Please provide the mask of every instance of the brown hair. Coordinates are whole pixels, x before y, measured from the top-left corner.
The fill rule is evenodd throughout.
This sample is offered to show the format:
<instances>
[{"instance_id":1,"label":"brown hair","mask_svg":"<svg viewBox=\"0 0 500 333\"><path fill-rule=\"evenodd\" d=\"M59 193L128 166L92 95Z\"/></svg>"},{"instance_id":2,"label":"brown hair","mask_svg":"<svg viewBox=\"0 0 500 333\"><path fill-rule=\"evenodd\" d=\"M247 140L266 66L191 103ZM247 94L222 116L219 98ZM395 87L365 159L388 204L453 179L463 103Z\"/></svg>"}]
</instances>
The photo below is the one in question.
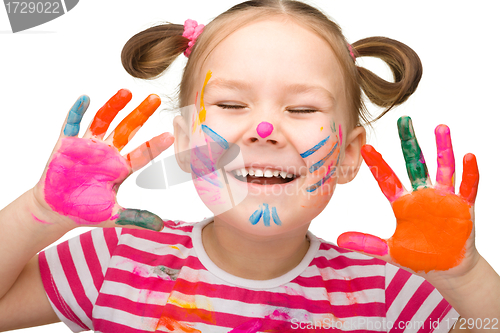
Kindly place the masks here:
<instances>
[{"instance_id":1,"label":"brown hair","mask_svg":"<svg viewBox=\"0 0 500 333\"><path fill-rule=\"evenodd\" d=\"M179 107L187 106L189 98L192 94L193 80L196 76L196 72L215 47L230 34L248 23L279 15L291 19L316 33L327 41L339 61L344 78L348 106L351 112L350 128L360 123L360 118L366 123L370 123L370 116L363 102L361 90L362 89L371 102L386 109L372 121L378 119L391 109L407 100L417 87L422 74L422 66L418 55L409 47L398 41L383 37L372 37L363 39L352 44L353 54L357 57L377 57L387 63L393 74L394 82L388 82L369 70L356 65L340 27L319 10L302 2L293 0L251 0L236 5L218 16L206 26L196 42L186 65L179 88ZM182 37L183 25L167 23L150 28L135 35L125 45L122 52L122 63L128 73L135 77L145 79L153 79L161 75L179 55L183 53L188 45L189 39Z\"/></svg>"}]
</instances>

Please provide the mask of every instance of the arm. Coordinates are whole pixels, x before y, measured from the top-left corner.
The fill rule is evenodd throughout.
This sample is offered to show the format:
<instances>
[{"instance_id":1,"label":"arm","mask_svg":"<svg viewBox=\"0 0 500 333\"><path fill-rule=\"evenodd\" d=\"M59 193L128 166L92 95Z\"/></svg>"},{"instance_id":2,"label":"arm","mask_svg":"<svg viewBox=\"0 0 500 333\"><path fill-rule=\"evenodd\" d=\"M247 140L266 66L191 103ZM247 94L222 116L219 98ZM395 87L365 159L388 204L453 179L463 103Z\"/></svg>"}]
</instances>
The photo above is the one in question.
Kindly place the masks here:
<instances>
[{"instance_id":1,"label":"arm","mask_svg":"<svg viewBox=\"0 0 500 333\"><path fill-rule=\"evenodd\" d=\"M33 190L30 190L17 199L8 206L0 211L0 226L2 231L0 235L0 283L0 331L42 325L59 321L49 303L43 287L40 275L36 253L62 237L69 229L42 224L34 220L30 212L39 216L43 216L37 208L36 201L33 196Z\"/></svg>"},{"instance_id":2,"label":"arm","mask_svg":"<svg viewBox=\"0 0 500 333\"><path fill-rule=\"evenodd\" d=\"M154 230L161 230L164 222L158 217L150 212L124 208L116 203L116 192L122 182L135 171L140 169L172 144L173 138L169 133L165 133L145 143L125 156L121 156L119 152L160 105L160 99L155 95L151 95L123 120L106 140L102 140L115 115L131 100L131 92L122 89L100 109L83 138L78 138L80 121L89 104L89 99L85 96L80 97L69 112L59 139L40 180L37 185L0 211L0 284L0 330L14 329L50 323L58 320L46 296L42 283L36 254L44 248L56 241L68 231L80 226L108 227L125 226L133 228L143 227Z\"/></svg>"},{"instance_id":3,"label":"arm","mask_svg":"<svg viewBox=\"0 0 500 333\"><path fill-rule=\"evenodd\" d=\"M466 326L473 332L492 331L492 321L497 322L500 318L500 279L498 275L480 255L475 247L474 236L474 206L479 177L475 155L467 154L464 158L464 170L459 194L454 194L454 179L455 165L449 129L443 125L436 127L436 137L438 152L438 160L437 181L435 185L431 184L424 159L418 143L409 117L402 117L398 122L400 137L408 173L414 191L408 192L397 177L378 152L371 146L363 147L362 154L385 196L389 199L397 220L397 227L393 236L387 240L361 233L345 233L338 238L339 245L377 257L423 277L433 285L460 314L462 323L476 321L483 324L483 328L475 324ZM485 329L484 324L490 320L490 326Z\"/></svg>"}]
</instances>

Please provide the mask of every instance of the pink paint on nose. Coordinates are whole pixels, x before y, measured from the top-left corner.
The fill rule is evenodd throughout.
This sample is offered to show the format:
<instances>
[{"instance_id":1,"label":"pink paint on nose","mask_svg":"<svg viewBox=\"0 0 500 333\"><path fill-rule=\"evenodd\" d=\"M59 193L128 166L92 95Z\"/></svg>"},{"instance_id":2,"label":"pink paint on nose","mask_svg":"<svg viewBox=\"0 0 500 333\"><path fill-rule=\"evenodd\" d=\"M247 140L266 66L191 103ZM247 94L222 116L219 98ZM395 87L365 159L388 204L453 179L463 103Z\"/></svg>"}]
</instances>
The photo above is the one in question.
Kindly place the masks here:
<instances>
[{"instance_id":1,"label":"pink paint on nose","mask_svg":"<svg viewBox=\"0 0 500 333\"><path fill-rule=\"evenodd\" d=\"M265 138L269 136L272 132L273 130L273 125L267 122L261 122L257 127L257 133L258 133L260 137Z\"/></svg>"}]
</instances>

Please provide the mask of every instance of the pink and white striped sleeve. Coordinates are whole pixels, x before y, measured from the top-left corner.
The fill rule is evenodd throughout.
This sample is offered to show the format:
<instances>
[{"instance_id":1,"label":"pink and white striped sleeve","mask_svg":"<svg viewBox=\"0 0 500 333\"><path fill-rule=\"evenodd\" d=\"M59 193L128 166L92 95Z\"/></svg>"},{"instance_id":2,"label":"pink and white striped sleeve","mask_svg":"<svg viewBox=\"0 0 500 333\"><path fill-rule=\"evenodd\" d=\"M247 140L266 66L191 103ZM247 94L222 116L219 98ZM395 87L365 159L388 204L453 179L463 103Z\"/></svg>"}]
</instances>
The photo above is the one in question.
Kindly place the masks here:
<instances>
[{"instance_id":1,"label":"pink and white striped sleeve","mask_svg":"<svg viewBox=\"0 0 500 333\"><path fill-rule=\"evenodd\" d=\"M408 333L413 332L423 333L424 332L449 332L459 315L432 285L420 276L414 275L404 270L386 263L386 317L388 330L387 331L391 333L402 332Z\"/></svg>"},{"instance_id":2,"label":"pink and white striped sleeve","mask_svg":"<svg viewBox=\"0 0 500 333\"><path fill-rule=\"evenodd\" d=\"M39 254L40 271L44 287L52 307L60 319L74 332L79 332L93 329L92 318L92 311L103 282L110 259L117 245L121 228L96 228L60 244L47 249Z\"/></svg>"}]
</instances>

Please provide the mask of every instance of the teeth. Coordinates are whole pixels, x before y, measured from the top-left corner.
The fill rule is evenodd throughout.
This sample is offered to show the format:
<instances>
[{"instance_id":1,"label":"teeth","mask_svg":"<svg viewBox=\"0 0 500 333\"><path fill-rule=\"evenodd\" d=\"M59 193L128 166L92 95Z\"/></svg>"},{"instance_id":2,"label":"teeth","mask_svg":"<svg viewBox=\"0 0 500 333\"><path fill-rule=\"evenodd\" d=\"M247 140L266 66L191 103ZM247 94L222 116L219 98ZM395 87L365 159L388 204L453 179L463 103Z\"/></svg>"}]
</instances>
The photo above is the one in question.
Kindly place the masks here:
<instances>
[{"instance_id":1,"label":"teeth","mask_svg":"<svg viewBox=\"0 0 500 333\"><path fill-rule=\"evenodd\" d=\"M274 176L275 177L280 177L284 179L287 178L293 178L296 176L292 173L287 173L286 171L272 170L268 169L264 170L263 169L241 168L242 169L237 169L233 171L236 176L240 176L245 177L248 175L256 177L263 177L270 178Z\"/></svg>"}]
</instances>

